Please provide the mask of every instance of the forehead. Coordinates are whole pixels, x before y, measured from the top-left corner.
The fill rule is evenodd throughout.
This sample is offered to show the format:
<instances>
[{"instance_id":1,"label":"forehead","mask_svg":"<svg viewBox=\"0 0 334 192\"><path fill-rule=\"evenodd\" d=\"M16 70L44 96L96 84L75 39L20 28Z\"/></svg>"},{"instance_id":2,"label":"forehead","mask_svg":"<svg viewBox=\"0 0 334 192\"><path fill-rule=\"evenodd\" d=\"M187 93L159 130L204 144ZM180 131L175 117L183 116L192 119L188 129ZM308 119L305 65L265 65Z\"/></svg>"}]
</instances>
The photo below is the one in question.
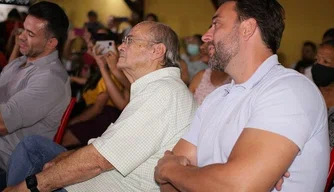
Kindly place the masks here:
<instances>
[{"instance_id":1,"label":"forehead","mask_svg":"<svg viewBox=\"0 0 334 192\"><path fill-rule=\"evenodd\" d=\"M237 17L237 13L235 9L236 4L237 3L233 1L229 1L221 5L218 9L213 17L213 21L217 20L230 21L234 21Z\"/></svg>"},{"instance_id":2,"label":"forehead","mask_svg":"<svg viewBox=\"0 0 334 192\"><path fill-rule=\"evenodd\" d=\"M151 27L147 24L137 24L136 26L132 28L132 29L128 35L129 36L144 38L147 38L150 33L149 32L149 27Z\"/></svg>"},{"instance_id":3,"label":"forehead","mask_svg":"<svg viewBox=\"0 0 334 192\"><path fill-rule=\"evenodd\" d=\"M46 21L42 19L40 19L30 15L28 15L25 20L24 23L24 27L29 30L33 32L37 32L43 29L45 29L46 25L47 25L47 21Z\"/></svg>"},{"instance_id":4,"label":"forehead","mask_svg":"<svg viewBox=\"0 0 334 192\"><path fill-rule=\"evenodd\" d=\"M318 55L324 56L325 57L329 57L333 58L334 56L334 47L327 45L320 47L318 53Z\"/></svg>"}]
</instances>

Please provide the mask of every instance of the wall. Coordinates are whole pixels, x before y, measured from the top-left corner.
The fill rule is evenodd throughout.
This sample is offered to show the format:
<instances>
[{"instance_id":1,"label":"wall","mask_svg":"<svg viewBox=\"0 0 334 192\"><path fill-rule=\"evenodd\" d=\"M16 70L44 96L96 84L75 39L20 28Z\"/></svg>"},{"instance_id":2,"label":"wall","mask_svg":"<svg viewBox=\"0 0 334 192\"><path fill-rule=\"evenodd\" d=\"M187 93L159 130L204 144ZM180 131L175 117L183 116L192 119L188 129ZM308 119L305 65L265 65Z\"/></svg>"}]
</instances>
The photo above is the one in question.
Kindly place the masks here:
<instances>
[{"instance_id":1,"label":"wall","mask_svg":"<svg viewBox=\"0 0 334 192\"><path fill-rule=\"evenodd\" d=\"M70 20L75 27L82 27L85 21L86 23L87 19L87 15L88 11L93 10L97 12L98 12L99 20L101 23L106 24L108 16L112 15L119 16L124 16L128 17L131 15L131 11L124 2L123 0L48 0L50 1L58 4L63 8L64 8Z\"/></svg>"},{"instance_id":2,"label":"wall","mask_svg":"<svg viewBox=\"0 0 334 192\"><path fill-rule=\"evenodd\" d=\"M286 12L286 28L283 37L281 47L279 51L283 57L281 59L287 67L288 66L297 61L301 56L301 49L302 45L305 40L311 40L317 44L321 43L322 36L325 31L329 28L334 27L334 0L302 0L280 0L280 1Z\"/></svg>"},{"instance_id":3,"label":"wall","mask_svg":"<svg viewBox=\"0 0 334 192\"><path fill-rule=\"evenodd\" d=\"M286 28L283 37L281 47L279 51L280 60L284 65L289 66L297 61L300 57L302 44L306 40L310 40L320 44L322 35L327 28L334 27L334 0L279 0L286 11ZM161 21L171 26L177 33L181 37L187 36L197 33L203 34L207 29L211 23L211 19L215 11L213 6L210 0L145 0L145 13L153 12L157 14ZM111 14L119 16L130 16L130 11L122 0L51 0L63 6L75 26L80 27L86 19L86 14L89 10L93 9L98 11L100 20L105 23L107 16Z\"/></svg>"}]
</instances>

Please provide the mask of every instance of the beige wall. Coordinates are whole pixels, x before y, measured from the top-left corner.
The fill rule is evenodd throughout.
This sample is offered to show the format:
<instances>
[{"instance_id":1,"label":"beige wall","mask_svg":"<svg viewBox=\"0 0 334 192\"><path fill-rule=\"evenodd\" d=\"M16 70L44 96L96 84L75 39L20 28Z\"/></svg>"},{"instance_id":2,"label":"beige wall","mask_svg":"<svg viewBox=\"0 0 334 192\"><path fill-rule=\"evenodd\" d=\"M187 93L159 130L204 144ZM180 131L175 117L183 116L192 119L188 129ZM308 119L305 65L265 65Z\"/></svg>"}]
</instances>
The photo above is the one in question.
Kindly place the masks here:
<instances>
[{"instance_id":1,"label":"beige wall","mask_svg":"<svg viewBox=\"0 0 334 192\"><path fill-rule=\"evenodd\" d=\"M131 15L131 11L124 2L123 0L48 0L50 1L58 4L63 8L64 8L70 20L74 27L82 27L85 21L86 23L87 19L87 15L88 11L93 10L97 12L98 12L99 20L101 23L106 24L108 16L111 15L120 16L124 16L128 17Z\"/></svg>"},{"instance_id":2,"label":"beige wall","mask_svg":"<svg viewBox=\"0 0 334 192\"><path fill-rule=\"evenodd\" d=\"M286 12L286 28L284 33L280 51L283 57L281 58L284 63L288 66L295 62L300 58L301 54L301 49L302 45L305 40L310 40L318 44L321 43L321 39L324 32L329 28L334 27L334 0L280 0L280 1Z\"/></svg>"},{"instance_id":3,"label":"beige wall","mask_svg":"<svg viewBox=\"0 0 334 192\"><path fill-rule=\"evenodd\" d=\"M311 40L318 44L321 40L321 36L327 28L334 27L334 0L279 0L286 11L286 28L283 37L281 47L279 51L280 59L284 65L288 66L297 61L300 57L302 43L306 40ZM213 6L210 0L145 0L145 13L152 12L157 14L161 21L171 26L177 33L181 37L199 33L203 34L211 23L211 18L215 11ZM86 19L86 13L92 9L98 11L100 20L105 24L107 16L111 14L119 16L130 16L131 12L122 0L51 0L63 6L75 27L81 27Z\"/></svg>"}]
</instances>

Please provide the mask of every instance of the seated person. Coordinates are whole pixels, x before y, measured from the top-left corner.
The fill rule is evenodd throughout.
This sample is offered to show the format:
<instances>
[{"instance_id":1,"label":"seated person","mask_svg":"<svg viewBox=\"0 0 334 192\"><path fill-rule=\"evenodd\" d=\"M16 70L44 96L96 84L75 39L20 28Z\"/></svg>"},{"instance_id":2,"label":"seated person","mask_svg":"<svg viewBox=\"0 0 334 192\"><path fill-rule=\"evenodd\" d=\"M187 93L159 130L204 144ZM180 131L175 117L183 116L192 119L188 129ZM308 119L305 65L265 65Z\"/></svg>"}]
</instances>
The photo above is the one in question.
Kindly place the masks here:
<instances>
[{"instance_id":1,"label":"seated person","mask_svg":"<svg viewBox=\"0 0 334 192\"><path fill-rule=\"evenodd\" d=\"M230 83L231 79L228 74L224 72L216 70L211 70L211 68L207 68L207 69L201 71L196 74L191 82L189 86L189 90L194 94L194 98L200 106L204 100L208 94L209 94L213 91L220 86L225 84ZM200 50L201 55L201 59L203 62L208 64L209 60L209 56L214 54L214 47L211 43L207 42L205 42L205 43L201 45Z\"/></svg>"},{"instance_id":2,"label":"seated person","mask_svg":"<svg viewBox=\"0 0 334 192\"><path fill-rule=\"evenodd\" d=\"M160 185L162 191L250 191L258 192L278 191L272 188L287 170L291 173L290 177L285 179L281 191L286 192L308 191L313 192L319 192L324 190L327 178L330 152L328 137L327 116L326 107L320 92L316 86L303 75L291 69L287 69L280 65L276 55L284 29L284 8L275 0L247 0L241 1L227 0L220 6L212 20L213 25L204 36L205 41L212 42L215 47L215 52L210 58L211 67L225 72L231 76L232 82L217 89L207 97L197 111L188 133L177 143L172 152L167 151L155 169L155 179Z\"/></svg>"},{"instance_id":3,"label":"seated person","mask_svg":"<svg viewBox=\"0 0 334 192\"><path fill-rule=\"evenodd\" d=\"M53 139L61 120L63 114L69 103L71 94L69 80L67 73L59 59L58 50L63 44L66 38L69 21L63 10L57 4L46 2L42 2L34 5L29 8L29 14L24 23L24 30L19 37L20 43L19 49L24 56L15 59L4 68L0 76L0 169L6 169L8 159L15 147L25 136L34 135L41 135L50 139Z\"/></svg>"},{"instance_id":4,"label":"seated person","mask_svg":"<svg viewBox=\"0 0 334 192\"><path fill-rule=\"evenodd\" d=\"M28 175L27 182L37 182L37 186L27 185L31 189L36 188L40 191L50 191L64 187L66 191L159 191L159 187L154 180L154 168L158 159L162 157L165 150L172 149L175 144L187 130L197 107L192 95L180 78L180 71L178 61L178 38L175 32L169 27L161 23L144 21L133 27L128 36L124 38L123 43L119 48L119 59L117 65L124 73L131 83L131 94L130 101L116 122L111 124L101 137L90 140L88 145L76 151L63 152L64 148L39 136L27 137L17 148L11 158L8 174L8 186L7 191L28 191L27 186L24 180ZM45 165L42 172L43 165L52 159L52 161ZM32 150L27 150L26 145ZM32 163L31 159L37 160Z\"/></svg>"},{"instance_id":5,"label":"seated person","mask_svg":"<svg viewBox=\"0 0 334 192\"><path fill-rule=\"evenodd\" d=\"M200 47L203 43L201 39L201 35L193 35L193 36L185 38L186 52L186 54L184 54L180 57L186 62L189 76L189 83L197 73L202 70L208 68L207 64L201 61L200 48Z\"/></svg>"},{"instance_id":6,"label":"seated person","mask_svg":"<svg viewBox=\"0 0 334 192\"><path fill-rule=\"evenodd\" d=\"M334 40L330 40L325 42L320 45L319 50L317 56L316 64L312 68L312 75L314 82L319 88L325 100L328 111L328 117L329 133L330 145L332 149L334 146Z\"/></svg>"},{"instance_id":7,"label":"seated person","mask_svg":"<svg viewBox=\"0 0 334 192\"><path fill-rule=\"evenodd\" d=\"M74 117L69 121L69 125L65 132L62 142L62 145L66 147L82 145L87 143L89 139L100 136L108 127L112 123L116 121L122 111L129 102L129 91L130 85L123 73L115 67L111 67L118 61L114 61L107 56L105 60L111 68L109 70L102 61L96 57L92 59L101 61L98 64L99 70L89 78L83 90L83 98L86 108L79 114ZM76 105L74 111L76 114L78 108L81 109L81 105ZM92 50L88 50L86 54L94 55ZM97 34L106 34L99 32L99 29ZM105 37L101 39L109 39ZM88 42L89 44L93 42ZM103 79L101 76L102 73Z\"/></svg>"}]
</instances>

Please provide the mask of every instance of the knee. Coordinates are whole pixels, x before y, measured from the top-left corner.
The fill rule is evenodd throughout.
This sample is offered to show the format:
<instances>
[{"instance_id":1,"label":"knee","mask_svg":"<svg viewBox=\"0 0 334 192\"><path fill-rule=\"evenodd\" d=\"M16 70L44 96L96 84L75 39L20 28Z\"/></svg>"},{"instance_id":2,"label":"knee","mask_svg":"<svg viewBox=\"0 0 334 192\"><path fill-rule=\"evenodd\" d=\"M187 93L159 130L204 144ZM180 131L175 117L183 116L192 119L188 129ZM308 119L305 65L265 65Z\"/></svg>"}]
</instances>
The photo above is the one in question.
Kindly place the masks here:
<instances>
[{"instance_id":1,"label":"knee","mask_svg":"<svg viewBox=\"0 0 334 192\"><path fill-rule=\"evenodd\" d=\"M50 140L44 137L37 135L31 135L33 136L28 136L23 139L19 144L17 147L23 147L29 150L34 149L38 149L38 146L41 145L42 145L49 141L50 143Z\"/></svg>"}]
</instances>

